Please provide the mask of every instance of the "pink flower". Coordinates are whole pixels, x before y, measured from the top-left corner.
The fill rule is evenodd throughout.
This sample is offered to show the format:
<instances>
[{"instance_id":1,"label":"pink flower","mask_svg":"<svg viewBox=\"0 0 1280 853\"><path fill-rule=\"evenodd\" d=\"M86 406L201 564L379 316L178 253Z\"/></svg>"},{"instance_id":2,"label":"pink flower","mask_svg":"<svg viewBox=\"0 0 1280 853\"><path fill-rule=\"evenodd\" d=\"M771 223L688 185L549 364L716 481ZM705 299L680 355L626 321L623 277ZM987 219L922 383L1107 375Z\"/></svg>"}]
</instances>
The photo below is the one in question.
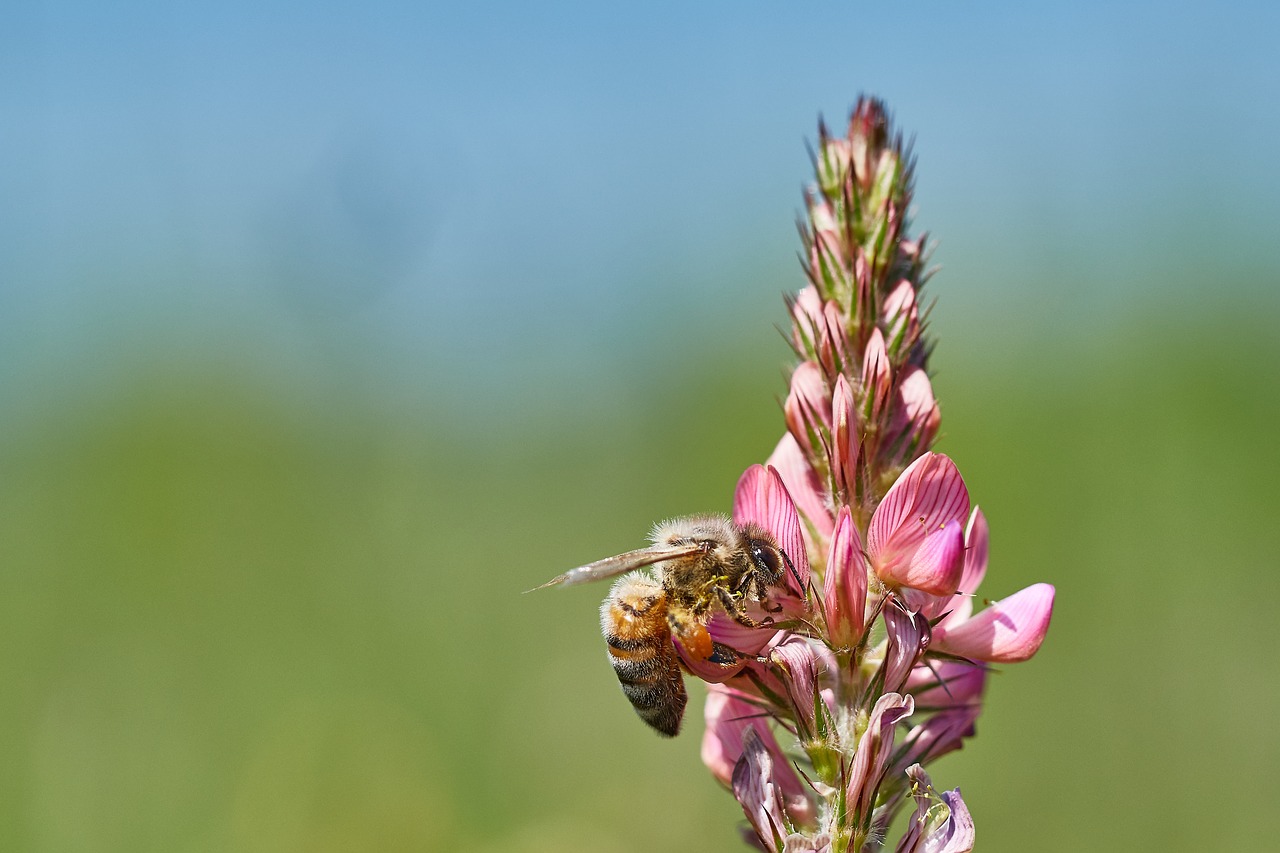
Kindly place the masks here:
<instances>
[{"instance_id":1,"label":"pink flower","mask_svg":"<svg viewBox=\"0 0 1280 853\"><path fill-rule=\"evenodd\" d=\"M918 339L921 330L915 292L910 280L900 280L896 287L886 295L882 308L882 315L887 325L886 348L891 352L898 352L903 346Z\"/></svg>"},{"instance_id":2,"label":"pink flower","mask_svg":"<svg viewBox=\"0 0 1280 853\"><path fill-rule=\"evenodd\" d=\"M883 615L885 620L888 639L886 654L882 667L883 679L883 691L896 693L902 689L916 664L920 661L930 643L931 630L929 624L921 614L907 610L896 601L885 608Z\"/></svg>"},{"instance_id":3,"label":"pink flower","mask_svg":"<svg viewBox=\"0 0 1280 853\"><path fill-rule=\"evenodd\" d=\"M915 709L912 697L888 692L879 698L871 712L866 729L858 743L848 776L846 791L846 800L850 813L858 816L864 821L869 820L875 800L875 796L893 751L894 732L898 722L912 714Z\"/></svg>"},{"instance_id":4,"label":"pink flower","mask_svg":"<svg viewBox=\"0 0 1280 853\"><path fill-rule=\"evenodd\" d=\"M789 394L784 404L784 412L789 430L801 447L809 447L815 451L828 452L829 448L827 442L831 427L831 406L821 369L816 363L808 361L798 365L792 376Z\"/></svg>"},{"instance_id":5,"label":"pink flower","mask_svg":"<svg viewBox=\"0 0 1280 853\"><path fill-rule=\"evenodd\" d=\"M970 659L998 663L1024 662L1035 654L1046 635L1052 615L1055 589L1051 584L1037 583L993 604L975 616L961 620L948 619L938 625L934 635L933 649Z\"/></svg>"},{"instance_id":6,"label":"pink flower","mask_svg":"<svg viewBox=\"0 0 1280 853\"><path fill-rule=\"evenodd\" d=\"M895 773L912 764L929 762L961 748L964 739L973 736L975 732L975 723L981 711L980 705L957 706L938 712L910 730L904 739L898 760L894 763Z\"/></svg>"},{"instance_id":7,"label":"pink flower","mask_svg":"<svg viewBox=\"0 0 1280 853\"><path fill-rule=\"evenodd\" d=\"M735 770L744 755L746 738L749 733L771 757L770 780L778 792L790 820L797 823L807 823L814 818L814 807L808 796L809 790L784 754L769 726L767 712L760 706L728 688L713 685L709 688L705 708L706 727L701 748L701 758L712 774L727 786L732 786Z\"/></svg>"},{"instance_id":8,"label":"pink flower","mask_svg":"<svg viewBox=\"0 0 1280 853\"><path fill-rule=\"evenodd\" d=\"M892 373L884 338L878 327L872 331L865 352L862 367L861 383L866 393L867 400L864 415L868 422L877 422L889 405Z\"/></svg>"},{"instance_id":9,"label":"pink flower","mask_svg":"<svg viewBox=\"0 0 1280 853\"><path fill-rule=\"evenodd\" d=\"M823 604L827 622L827 639L837 648L853 648L863 637L867 589L867 571L860 538L848 507L842 507L838 515L831 542L824 582Z\"/></svg>"},{"instance_id":10,"label":"pink flower","mask_svg":"<svg viewBox=\"0 0 1280 853\"><path fill-rule=\"evenodd\" d=\"M789 834L781 796L773 777L773 758L769 750L764 746L755 730L749 728L743 737L743 752L733 771L731 783L735 797L742 804L744 811L758 838L765 848L772 853L781 853L785 837Z\"/></svg>"},{"instance_id":11,"label":"pink flower","mask_svg":"<svg viewBox=\"0 0 1280 853\"><path fill-rule=\"evenodd\" d=\"M832 394L831 411L831 433L830 454L833 480L836 492L848 499L857 493L857 467L859 455L859 421L855 407L853 390L844 376L840 375L836 380Z\"/></svg>"},{"instance_id":12,"label":"pink flower","mask_svg":"<svg viewBox=\"0 0 1280 853\"><path fill-rule=\"evenodd\" d=\"M918 764L908 769L907 774L913 784L913 794L917 802L916 812L911 819L908 830L896 848L896 853L968 853L973 849L976 834L971 816L961 797L958 788L935 795L928 775ZM946 809L940 814L936 808L939 803Z\"/></svg>"},{"instance_id":13,"label":"pink flower","mask_svg":"<svg viewBox=\"0 0 1280 853\"><path fill-rule=\"evenodd\" d=\"M908 587L937 595L951 595L957 590L964 567L963 525L969 513L969 496L962 477L953 462L943 454L927 452L909 466L889 490L875 511L868 528L868 551L873 569L883 582L892 587Z\"/></svg>"}]
</instances>

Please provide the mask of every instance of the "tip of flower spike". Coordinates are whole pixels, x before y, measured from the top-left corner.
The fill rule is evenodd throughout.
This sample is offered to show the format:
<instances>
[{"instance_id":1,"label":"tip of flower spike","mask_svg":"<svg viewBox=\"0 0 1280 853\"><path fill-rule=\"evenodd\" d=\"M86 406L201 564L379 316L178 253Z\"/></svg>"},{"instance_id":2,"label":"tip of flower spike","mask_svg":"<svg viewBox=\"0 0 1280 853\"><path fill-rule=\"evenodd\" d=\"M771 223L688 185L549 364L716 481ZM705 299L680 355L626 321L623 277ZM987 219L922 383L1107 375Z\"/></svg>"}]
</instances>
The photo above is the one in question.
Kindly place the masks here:
<instances>
[{"instance_id":1,"label":"tip of flower spike","mask_svg":"<svg viewBox=\"0 0 1280 853\"><path fill-rule=\"evenodd\" d=\"M856 136L865 139L869 145L880 147L884 146L888 140L888 131L890 120L886 106L882 100L873 96L861 95L850 115L849 128L850 136Z\"/></svg>"}]
</instances>

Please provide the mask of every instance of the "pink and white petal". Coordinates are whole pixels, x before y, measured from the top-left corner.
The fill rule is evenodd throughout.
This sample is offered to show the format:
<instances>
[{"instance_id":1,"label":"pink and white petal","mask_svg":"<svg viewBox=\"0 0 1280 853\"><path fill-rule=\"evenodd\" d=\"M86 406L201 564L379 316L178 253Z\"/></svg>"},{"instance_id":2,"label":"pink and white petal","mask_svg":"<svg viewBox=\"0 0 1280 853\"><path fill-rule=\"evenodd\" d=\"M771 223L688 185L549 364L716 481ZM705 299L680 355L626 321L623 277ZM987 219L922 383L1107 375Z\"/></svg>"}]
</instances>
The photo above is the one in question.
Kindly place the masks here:
<instances>
[{"instance_id":1,"label":"pink and white petal","mask_svg":"<svg viewBox=\"0 0 1280 853\"><path fill-rule=\"evenodd\" d=\"M796 580L788 570L785 574L787 587L802 599L806 596L810 572L810 567L797 509L777 469L755 465L748 469L739 481L735 494L733 518L739 524L754 523L763 527L772 534L777 544L790 560L791 565L799 576L800 588L796 588Z\"/></svg>"},{"instance_id":2,"label":"pink and white petal","mask_svg":"<svg viewBox=\"0 0 1280 853\"><path fill-rule=\"evenodd\" d=\"M910 695L905 696L895 693L886 693L878 699L869 717L868 725L857 746L854 759L850 767L846 790L846 799L850 812L859 817L869 815L873 808L876 794L893 750L894 732L898 722L910 716L914 710L914 701Z\"/></svg>"},{"instance_id":3,"label":"pink and white petal","mask_svg":"<svg viewBox=\"0 0 1280 853\"><path fill-rule=\"evenodd\" d=\"M1049 584L1040 583L1031 586L993 604L967 621L952 627L939 626L935 631L933 649L968 658L999 663L1022 662L1032 657L1041 645L1051 620L1056 588Z\"/></svg>"},{"instance_id":4,"label":"pink and white petal","mask_svg":"<svg viewBox=\"0 0 1280 853\"><path fill-rule=\"evenodd\" d=\"M915 666L929 646L930 638L930 627L924 617L891 604L885 608L883 615L885 621L888 643L882 667L884 674L883 692L897 693L902 690Z\"/></svg>"},{"instance_id":5,"label":"pink and white petal","mask_svg":"<svg viewBox=\"0 0 1280 853\"><path fill-rule=\"evenodd\" d=\"M953 520L963 524L969 514L969 498L967 489L958 469L949 457L939 453L927 452L910 465L890 488L873 515L868 532L868 549L873 559L889 550L914 552L928 535Z\"/></svg>"},{"instance_id":6,"label":"pink and white petal","mask_svg":"<svg viewBox=\"0 0 1280 853\"><path fill-rule=\"evenodd\" d=\"M734 795L741 805L760 842L772 853L781 853L784 839L789 833L780 794L773 780L773 760L754 730L748 729L743 736L743 752L733 772L731 784Z\"/></svg>"},{"instance_id":7,"label":"pink and white petal","mask_svg":"<svg viewBox=\"0 0 1280 853\"><path fill-rule=\"evenodd\" d=\"M820 695L819 685L821 676L836 670L837 665L834 657L826 646L797 636L793 636L775 646L768 656L775 665L774 672L780 676L782 691L791 702L802 731L812 733L815 725L816 703Z\"/></svg>"},{"instance_id":8,"label":"pink and white petal","mask_svg":"<svg viewBox=\"0 0 1280 853\"><path fill-rule=\"evenodd\" d=\"M823 486L820 479L807 460L793 436L788 431L782 438L767 461L765 466L776 468L798 509L808 523L806 531L810 525L823 541L832 536L833 520L825 499Z\"/></svg>"},{"instance_id":9,"label":"pink and white petal","mask_svg":"<svg viewBox=\"0 0 1280 853\"><path fill-rule=\"evenodd\" d=\"M852 648L860 641L863 633L868 579L867 570L860 537L849 508L841 506L832 538L824 582L824 603L828 632L828 639L839 647Z\"/></svg>"},{"instance_id":10,"label":"pink and white petal","mask_svg":"<svg viewBox=\"0 0 1280 853\"><path fill-rule=\"evenodd\" d=\"M940 413L927 372L922 368L915 366L906 369L900 383L901 397L904 409L910 421L914 424L928 426L935 430L940 419Z\"/></svg>"}]
</instances>

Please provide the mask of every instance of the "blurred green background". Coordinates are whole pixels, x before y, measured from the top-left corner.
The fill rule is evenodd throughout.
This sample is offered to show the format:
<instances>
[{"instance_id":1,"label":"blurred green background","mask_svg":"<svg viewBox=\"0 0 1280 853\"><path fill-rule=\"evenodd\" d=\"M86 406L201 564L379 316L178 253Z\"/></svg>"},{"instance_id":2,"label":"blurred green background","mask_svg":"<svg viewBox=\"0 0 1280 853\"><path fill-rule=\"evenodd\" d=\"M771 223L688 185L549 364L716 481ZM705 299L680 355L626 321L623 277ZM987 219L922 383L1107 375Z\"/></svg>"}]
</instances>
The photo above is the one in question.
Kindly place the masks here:
<instances>
[{"instance_id":1,"label":"blurred green background","mask_svg":"<svg viewBox=\"0 0 1280 853\"><path fill-rule=\"evenodd\" d=\"M782 430L784 293L801 285L791 224L819 109L836 125L861 89L883 94L917 143L919 225L938 235L934 361L944 440L992 524L991 598L1046 579L1059 587L1054 625L1038 657L994 677L977 740L933 768L938 785L963 788L983 850L1266 850L1280 738L1271 722L1280 692L1267 652L1275 640L1277 465L1280 182L1275 11L1258 4L950 8L809 7L756 9L730 3L614 11L590 4L480 4L465 10L228 2L215 9L54 2L24 6L0 38L0 604L0 849L46 851L558 851L738 850L739 808L699 766L699 688L685 737L659 741L635 719L606 663L595 611L604 588L520 595L570 565L637 546L657 518L727 508L740 471L767 456Z\"/></svg>"}]
</instances>

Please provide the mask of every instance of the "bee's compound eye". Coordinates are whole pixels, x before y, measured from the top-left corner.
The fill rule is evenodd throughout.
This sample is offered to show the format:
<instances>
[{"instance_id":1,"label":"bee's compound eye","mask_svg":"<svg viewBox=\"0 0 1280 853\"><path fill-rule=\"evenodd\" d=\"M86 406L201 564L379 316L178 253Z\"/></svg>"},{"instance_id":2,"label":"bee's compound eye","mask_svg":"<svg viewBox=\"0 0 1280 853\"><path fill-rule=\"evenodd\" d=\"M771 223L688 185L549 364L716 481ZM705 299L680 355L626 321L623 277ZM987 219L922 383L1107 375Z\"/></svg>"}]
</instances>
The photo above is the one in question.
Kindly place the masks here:
<instances>
[{"instance_id":1,"label":"bee's compound eye","mask_svg":"<svg viewBox=\"0 0 1280 853\"><path fill-rule=\"evenodd\" d=\"M766 543L759 540L751 540L750 547L752 559L758 569L770 576L775 578L782 577L783 567L781 555L777 549Z\"/></svg>"}]
</instances>

